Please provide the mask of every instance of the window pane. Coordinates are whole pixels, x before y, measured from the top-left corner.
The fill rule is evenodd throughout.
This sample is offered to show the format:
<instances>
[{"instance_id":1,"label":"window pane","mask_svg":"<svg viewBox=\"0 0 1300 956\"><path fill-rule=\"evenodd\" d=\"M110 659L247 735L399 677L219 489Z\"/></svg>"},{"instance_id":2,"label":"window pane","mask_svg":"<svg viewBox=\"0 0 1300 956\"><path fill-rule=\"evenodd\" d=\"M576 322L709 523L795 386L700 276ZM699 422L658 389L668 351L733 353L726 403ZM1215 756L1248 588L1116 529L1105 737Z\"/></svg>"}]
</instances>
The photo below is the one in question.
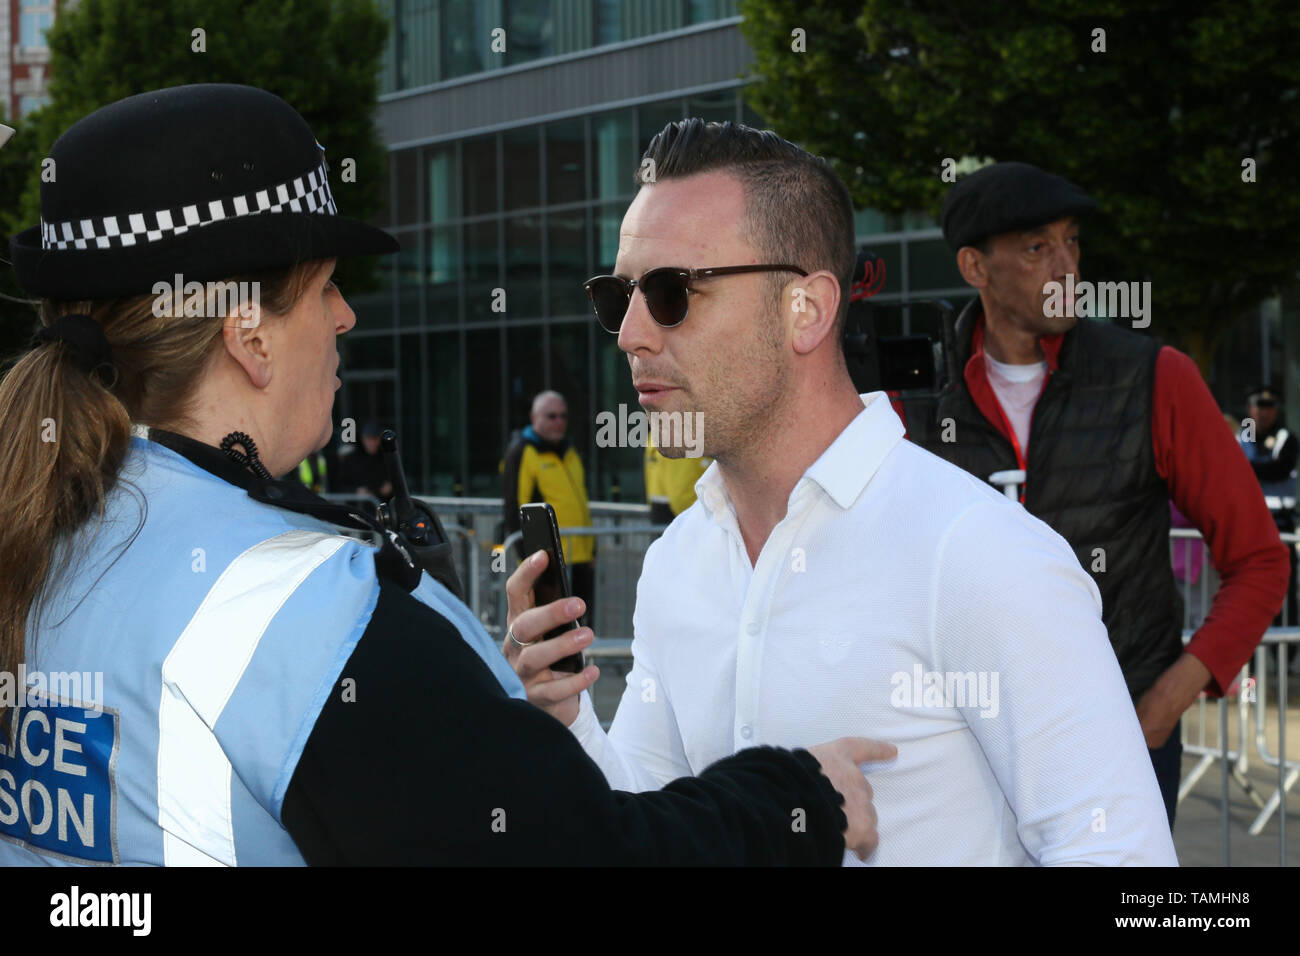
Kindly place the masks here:
<instances>
[{"instance_id":1,"label":"window pane","mask_svg":"<svg viewBox=\"0 0 1300 956\"><path fill-rule=\"evenodd\" d=\"M635 194L637 187L633 177L638 166L641 153L636 147L633 131L633 115L631 110L592 118L592 155L593 161L592 194L594 198L611 199Z\"/></svg>"},{"instance_id":2,"label":"window pane","mask_svg":"<svg viewBox=\"0 0 1300 956\"><path fill-rule=\"evenodd\" d=\"M419 221L420 211L418 204L418 150L402 150L393 154L397 189L395 198L396 224L401 225L413 224Z\"/></svg>"},{"instance_id":3,"label":"window pane","mask_svg":"<svg viewBox=\"0 0 1300 956\"><path fill-rule=\"evenodd\" d=\"M19 118L25 117L32 112L45 106L50 102L49 96L21 96L19 103Z\"/></svg>"},{"instance_id":4,"label":"window pane","mask_svg":"<svg viewBox=\"0 0 1300 956\"><path fill-rule=\"evenodd\" d=\"M500 203L497 191L498 168L497 155L497 139L494 135L465 141L462 147L463 197L465 216L499 211Z\"/></svg>"},{"instance_id":5,"label":"window pane","mask_svg":"<svg viewBox=\"0 0 1300 956\"><path fill-rule=\"evenodd\" d=\"M541 317L542 313L542 298L541 215L529 215L509 218L505 225L506 249L505 287L507 296L506 304L508 317L512 319Z\"/></svg>"},{"instance_id":6,"label":"window pane","mask_svg":"<svg viewBox=\"0 0 1300 956\"><path fill-rule=\"evenodd\" d=\"M418 325L421 321L420 306L421 263L420 238L419 232L412 232L402 235L401 248L396 257L398 263L397 286L398 324L404 326Z\"/></svg>"},{"instance_id":7,"label":"window pane","mask_svg":"<svg viewBox=\"0 0 1300 956\"><path fill-rule=\"evenodd\" d=\"M550 387L565 396L569 412L569 433L576 449L583 458L585 467L591 467L590 442L594 427L594 414L591 403L590 368L588 360L589 338L594 322L556 324L550 327L551 354Z\"/></svg>"},{"instance_id":8,"label":"window pane","mask_svg":"<svg viewBox=\"0 0 1300 956\"><path fill-rule=\"evenodd\" d=\"M503 133L503 154L505 201L505 209L510 210L537 206L541 204L540 176L540 127L531 127Z\"/></svg>"},{"instance_id":9,"label":"window pane","mask_svg":"<svg viewBox=\"0 0 1300 956\"><path fill-rule=\"evenodd\" d=\"M466 240L465 257L466 304L467 320L480 321L499 317L499 313L494 313L491 309L494 289L500 287L499 270L501 258L499 248L499 220L468 224L464 227Z\"/></svg>"},{"instance_id":10,"label":"window pane","mask_svg":"<svg viewBox=\"0 0 1300 956\"><path fill-rule=\"evenodd\" d=\"M459 226L442 226L426 232L426 245L425 296L427 319L431 324L448 324L457 322L459 318L459 273L460 267Z\"/></svg>"},{"instance_id":11,"label":"window pane","mask_svg":"<svg viewBox=\"0 0 1300 956\"><path fill-rule=\"evenodd\" d=\"M496 65L491 61L499 61L501 55L490 52L491 29L501 24L499 3L482 0L442 0L442 22L440 34L443 60L443 79L449 79L482 71Z\"/></svg>"},{"instance_id":12,"label":"window pane","mask_svg":"<svg viewBox=\"0 0 1300 956\"><path fill-rule=\"evenodd\" d=\"M346 300L356 316L355 328L340 339L340 351L344 356L341 366L350 365L351 354L343 348L362 335L391 328L393 323L392 315L393 293L387 286L384 291L347 295Z\"/></svg>"},{"instance_id":13,"label":"window pane","mask_svg":"<svg viewBox=\"0 0 1300 956\"><path fill-rule=\"evenodd\" d=\"M462 210L455 147L450 145L429 150L426 154L427 177L426 182L426 214L428 222L437 223L462 216Z\"/></svg>"},{"instance_id":14,"label":"window pane","mask_svg":"<svg viewBox=\"0 0 1300 956\"><path fill-rule=\"evenodd\" d=\"M633 386L626 356L618 349L615 336L596 329L595 333L596 381L597 391L590 416L593 424L597 414L605 410L617 415L620 403L626 405L629 413L640 410L637 394ZM644 448L603 448L595 463L599 475L590 481L593 498L610 499L617 485L619 500L644 503Z\"/></svg>"},{"instance_id":15,"label":"window pane","mask_svg":"<svg viewBox=\"0 0 1300 956\"><path fill-rule=\"evenodd\" d=\"M545 128L546 143L547 183L546 202L553 205L585 199L584 183L585 143L584 124L582 120L548 124Z\"/></svg>"},{"instance_id":16,"label":"window pane","mask_svg":"<svg viewBox=\"0 0 1300 956\"><path fill-rule=\"evenodd\" d=\"M539 325L509 327L506 331L509 369L507 382L509 401L509 415L508 424L510 429L521 428L529 423L532 400L544 388L543 343L543 327Z\"/></svg>"},{"instance_id":17,"label":"window pane","mask_svg":"<svg viewBox=\"0 0 1300 956\"><path fill-rule=\"evenodd\" d=\"M505 0L505 25L507 44L505 57L507 65L523 63L553 54L553 22L550 0Z\"/></svg>"},{"instance_id":18,"label":"window pane","mask_svg":"<svg viewBox=\"0 0 1300 956\"><path fill-rule=\"evenodd\" d=\"M708 22L731 17L738 14L737 0L689 0L689 22L693 24Z\"/></svg>"},{"instance_id":19,"label":"window pane","mask_svg":"<svg viewBox=\"0 0 1300 956\"><path fill-rule=\"evenodd\" d=\"M463 385L460 378L460 355L459 334L453 332L430 334L427 339L427 357L429 381L431 445L429 487L433 495L448 495L456 493L456 485L462 481L462 464L460 458L460 442L465 429L460 408Z\"/></svg>"},{"instance_id":20,"label":"window pane","mask_svg":"<svg viewBox=\"0 0 1300 956\"><path fill-rule=\"evenodd\" d=\"M854 217L855 234L859 236L868 236L891 231L888 216L873 209L856 210Z\"/></svg>"},{"instance_id":21,"label":"window pane","mask_svg":"<svg viewBox=\"0 0 1300 956\"><path fill-rule=\"evenodd\" d=\"M588 265L587 246L587 210L577 210L572 212L550 213L548 219L549 265L548 270L550 303L550 315L555 316L591 316L590 305L582 284L594 274Z\"/></svg>"},{"instance_id":22,"label":"window pane","mask_svg":"<svg viewBox=\"0 0 1300 956\"><path fill-rule=\"evenodd\" d=\"M943 239L909 243L909 288L912 296L930 289L963 287L965 283L956 266L955 256Z\"/></svg>"},{"instance_id":23,"label":"window pane","mask_svg":"<svg viewBox=\"0 0 1300 956\"><path fill-rule=\"evenodd\" d=\"M389 228L393 223L393 211L391 197L391 189L394 177L393 163L395 154L388 153L384 166L385 180L380 192L380 206L378 212L370 219L370 223L381 228Z\"/></svg>"},{"instance_id":24,"label":"window pane","mask_svg":"<svg viewBox=\"0 0 1300 956\"><path fill-rule=\"evenodd\" d=\"M424 462L428 447L427 434L429 411L422 397L422 381L424 374L424 364L421 357L421 334L412 332L397 336L397 357L399 364L399 377L397 381L397 420L392 424L398 437L403 468L411 491L416 494L426 488Z\"/></svg>"},{"instance_id":25,"label":"window pane","mask_svg":"<svg viewBox=\"0 0 1300 956\"><path fill-rule=\"evenodd\" d=\"M902 229L906 231L934 228L938 228L940 224L937 219L925 213L909 211L902 216Z\"/></svg>"},{"instance_id":26,"label":"window pane","mask_svg":"<svg viewBox=\"0 0 1300 956\"><path fill-rule=\"evenodd\" d=\"M399 66L402 87L407 88L436 82L439 78L439 32L437 0L403 0L399 7L401 12L400 37L401 59Z\"/></svg>"},{"instance_id":27,"label":"window pane","mask_svg":"<svg viewBox=\"0 0 1300 956\"><path fill-rule=\"evenodd\" d=\"M593 16L595 12L595 5L592 0L551 0L553 35L551 54L561 54L589 48L593 45Z\"/></svg>"},{"instance_id":28,"label":"window pane","mask_svg":"<svg viewBox=\"0 0 1300 956\"><path fill-rule=\"evenodd\" d=\"M617 42L623 39L622 16L622 10L623 0L596 0L596 16L597 44L605 44Z\"/></svg>"},{"instance_id":29,"label":"window pane","mask_svg":"<svg viewBox=\"0 0 1300 956\"><path fill-rule=\"evenodd\" d=\"M389 29L382 57L380 71L380 93L384 94L392 92L399 88L397 54L398 33L399 29L394 20L393 0L378 0L378 6L389 25Z\"/></svg>"},{"instance_id":30,"label":"window pane","mask_svg":"<svg viewBox=\"0 0 1300 956\"><path fill-rule=\"evenodd\" d=\"M45 32L52 24L52 15L48 13L22 13L20 17L20 44L25 47L43 47L47 45L45 38Z\"/></svg>"},{"instance_id":31,"label":"window pane","mask_svg":"<svg viewBox=\"0 0 1300 956\"><path fill-rule=\"evenodd\" d=\"M681 102L676 99L643 106L638 109L640 149L643 154L651 139L669 123L682 119L684 115Z\"/></svg>"},{"instance_id":32,"label":"window pane","mask_svg":"<svg viewBox=\"0 0 1300 956\"><path fill-rule=\"evenodd\" d=\"M686 25L682 0L623 0L622 7L623 39L631 39L679 28Z\"/></svg>"},{"instance_id":33,"label":"window pane","mask_svg":"<svg viewBox=\"0 0 1300 956\"><path fill-rule=\"evenodd\" d=\"M499 464L503 458L505 433L501 402L502 362L500 352L500 329L468 332L465 336L467 381L473 383L472 399L467 402L468 465L469 469L468 496L498 497L502 494Z\"/></svg>"},{"instance_id":34,"label":"window pane","mask_svg":"<svg viewBox=\"0 0 1300 956\"><path fill-rule=\"evenodd\" d=\"M340 344L344 351L341 367L345 372L388 371L394 369L393 337L389 332L373 335L360 333L354 329L340 338ZM361 327L362 317L358 311L358 320L357 329Z\"/></svg>"},{"instance_id":35,"label":"window pane","mask_svg":"<svg viewBox=\"0 0 1300 956\"><path fill-rule=\"evenodd\" d=\"M727 90L711 93L699 94L688 99L686 108L688 116L698 117L707 121L723 122L736 120L736 104L737 92L733 90Z\"/></svg>"},{"instance_id":36,"label":"window pane","mask_svg":"<svg viewBox=\"0 0 1300 956\"><path fill-rule=\"evenodd\" d=\"M618 252L621 223L627 208L627 203L605 203L596 208L596 245L593 266L594 274L608 274L612 273Z\"/></svg>"}]
</instances>

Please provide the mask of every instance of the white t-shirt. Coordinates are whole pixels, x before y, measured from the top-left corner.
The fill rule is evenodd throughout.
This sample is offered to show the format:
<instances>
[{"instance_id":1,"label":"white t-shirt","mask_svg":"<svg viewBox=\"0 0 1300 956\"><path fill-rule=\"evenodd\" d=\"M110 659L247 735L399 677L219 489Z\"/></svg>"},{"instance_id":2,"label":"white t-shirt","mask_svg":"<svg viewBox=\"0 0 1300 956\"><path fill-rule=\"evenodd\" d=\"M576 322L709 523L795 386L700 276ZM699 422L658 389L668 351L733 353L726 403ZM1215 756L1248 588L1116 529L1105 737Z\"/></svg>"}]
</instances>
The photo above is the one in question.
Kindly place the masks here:
<instances>
[{"instance_id":1,"label":"white t-shirt","mask_svg":"<svg viewBox=\"0 0 1300 956\"><path fill-rule=\"evenodd\" d=\"M984 356L989 381L1014 431L1023 454L1027 457L1030 428L1032 413L1042 389L1042 384L1047 371L1047 364L1045 360L1032 364L1005 364L994 359L985 351Z\"/></svg>"}]
</instances>

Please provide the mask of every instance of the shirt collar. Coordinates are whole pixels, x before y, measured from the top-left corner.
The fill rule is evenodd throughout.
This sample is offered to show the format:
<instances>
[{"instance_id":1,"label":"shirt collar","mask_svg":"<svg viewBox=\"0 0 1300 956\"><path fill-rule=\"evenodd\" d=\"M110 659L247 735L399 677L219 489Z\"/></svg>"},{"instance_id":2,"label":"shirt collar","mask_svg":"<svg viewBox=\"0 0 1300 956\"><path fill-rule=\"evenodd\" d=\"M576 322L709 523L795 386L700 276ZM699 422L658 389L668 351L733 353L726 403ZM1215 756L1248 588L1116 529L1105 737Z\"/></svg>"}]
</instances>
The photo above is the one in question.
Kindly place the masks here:
<instances>
[{"instance_id":1,"label":"shirt collar","mask_svg":"<svg viewBox=\"0 0 1300 956\"><path fill-rule=\"evenodd\" d=\"M801 477L791 494L792 502L807 482L816 484L842 509L848 509L855 503L886 456L906 433L901 422L884 392L860 393L864 408ZM734 509L716 460L695 484L696 495L706 511L717 521Z\"/></svg>"},{"instance_id":2,"label":"shirt collar","mask_svg":"<svg viewBox=\"0 0 1300 956\"><path fill-rule=\"evenodd\" d=\"M864 408L808 470L804 477L820 486L840 508L847 510L855 503L887 455L904 436L905 430L896 412L883 391L860 394Z\"/></svg>"}]
</instances>

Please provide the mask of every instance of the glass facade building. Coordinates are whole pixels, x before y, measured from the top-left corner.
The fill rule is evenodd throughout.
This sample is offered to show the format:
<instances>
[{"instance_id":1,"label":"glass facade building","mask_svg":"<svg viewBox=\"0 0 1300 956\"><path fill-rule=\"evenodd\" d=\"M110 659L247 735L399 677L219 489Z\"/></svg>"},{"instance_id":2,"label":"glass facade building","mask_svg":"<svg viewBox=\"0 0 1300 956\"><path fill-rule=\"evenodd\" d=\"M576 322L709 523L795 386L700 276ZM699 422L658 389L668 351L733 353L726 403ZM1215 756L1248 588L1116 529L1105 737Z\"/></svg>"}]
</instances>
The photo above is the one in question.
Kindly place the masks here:
<instances>
[{"instance_id":1,"label":"glass facade building","mask_svg":"<svg viewBox=\"0 0 1300 956\"><path fill-rule=\"evenodd\" d=\"M385 93L415 88L468 76L723 19L737 15L736 0L383 0L380 4L393 25L381 75L381 89Z\"/></svg>"}]
</instances>

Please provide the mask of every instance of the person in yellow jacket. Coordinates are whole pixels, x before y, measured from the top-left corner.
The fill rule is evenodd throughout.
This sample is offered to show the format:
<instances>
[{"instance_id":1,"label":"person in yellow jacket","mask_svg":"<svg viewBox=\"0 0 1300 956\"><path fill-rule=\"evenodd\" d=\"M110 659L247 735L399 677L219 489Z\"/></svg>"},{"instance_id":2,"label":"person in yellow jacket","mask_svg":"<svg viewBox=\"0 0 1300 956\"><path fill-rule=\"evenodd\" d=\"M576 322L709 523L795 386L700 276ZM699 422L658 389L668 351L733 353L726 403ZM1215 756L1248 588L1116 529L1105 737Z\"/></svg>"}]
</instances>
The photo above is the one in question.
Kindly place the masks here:
<instances>
[{"instance_id":1,"label":"person in yellow jacket","mask_svg":"<svg viewBox=\"0 0 1300 956\"><path fill-rule=\"evenodd\" d=\"M504 527L506 537L520 528L519 508L521 504L545 501L553 507L559 527L586 527L592 525L582 462L567 435L567 406L563 397L556 391L543 391L534 398L530 418L531 422L507 448L503 468ZM586 622L593 621L595 583L594 576L595 542L590 535L562 537L565 561L569 569L572 593L587 603Z\"/></svg>"},{"instance_id":2,"label":"person in yellow jacket","mask_svg":"<svg viewBox=\"0 0 1300 956\"><path fill-rule=\"evenodd\" d=\"M318 451L303 460L299 465L296 473L299 482L315 493L320 494L327 490L327 463L324 454Z\"/></svg>"},{"instance_id":3,"label":"person in yellow jacket","mask_svg":"<svg viewBox=\"0 0 1300 956\"><path fill-rule=\"evenodd\" d=\"M695 484L713 461L707 457L690 457L670 458L661 454L650 438L646 445L644 466L647 502L650 506L650 520L652 524L669 524L674 518L692 505L696 501Z\"/></svg>"}]
</instances>

